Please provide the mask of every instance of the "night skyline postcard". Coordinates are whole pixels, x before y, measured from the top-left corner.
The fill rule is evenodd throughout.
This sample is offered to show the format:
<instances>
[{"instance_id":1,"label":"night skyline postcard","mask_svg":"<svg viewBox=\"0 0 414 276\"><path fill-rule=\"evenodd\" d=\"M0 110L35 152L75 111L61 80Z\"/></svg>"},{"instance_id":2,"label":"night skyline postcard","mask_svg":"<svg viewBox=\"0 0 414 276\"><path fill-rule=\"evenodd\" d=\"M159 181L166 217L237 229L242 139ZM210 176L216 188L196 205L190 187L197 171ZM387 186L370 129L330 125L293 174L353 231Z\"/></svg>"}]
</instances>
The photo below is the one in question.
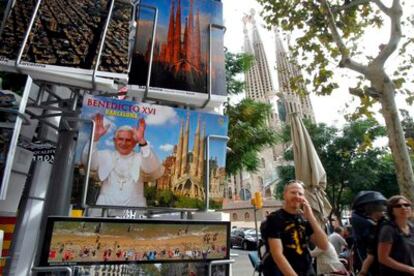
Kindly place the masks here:
<instances>
[{"instance_id":1,"label":"night skyline postcard","mask_svg":"<svg viewBox=\"0 0 414 276\"><path fill-rule=\"evenodd\" d=\"M10 12L8 13L7 18L3 27L3 31L0 35L0 65L6 65L1 69L11 71L16 71L15 67L15 63L24 38L25 32L27 31L31 17L33 14L37 1L33 0L16 0Z\"/></svg>"},{"instance_id":2,"label":"night skyline postcard","mask_svg":"<svg viewBox=\"0 0 414 276\"><path fill-rule=\"evenodd\" d=\"M146 204L133 205L144 207L203 208L205 199L205 170L206 166L205 145L207 135L227 136L228 120L225 116L170 107L85 95L81 117L87 119L94 119L98 113L103 115L101 124L108 130L95 144L95 152L115 152L114 140L116 128L126 125L135 129L138 125L141 118L145 120L145 139L148 143L152 153L162 165L163 173L155 179L147 178L150 172L155 171L155 168L144 173L140 174L140 180L144 181ZM212 139L210 143L209 157L210 173L210 200L217 202L222 201L224 190L226 146L226 141ZM79 169L84 170L86 165L81 162L81 155L87 150L91 132L91 124L86 124L80 131L78 141L76 162ZM92 178L97 175L92 170L89 187L92 188L96 182L105 182L101 168L111 166L102 164L98 169L98 177ZM141 147L137 144L134 148L134 152L140 154ZM98 205L91 201L88 205ZM122 154L119 148L115 149Z\"/></svg>"},{"instance_id":3,"label":"night skyline postcard","mask_svg":"<svg viewBox=\"0 0 414 276\"><path fill-rule=\"evenodd\" d=\"M104 37L102 52L97 70L97 76L126 80L128 75L129 59L129 39L130 25L132 21L133 7L129 0L118 0L114 2L111 17L109 18L112 0L43 0L36 15L35 20L25 47L20 65L28 71L42 72L36 76L39 78L49 80L51 75L58 72L70 73L75 78L79 76L87 76L91 77L98 61L98 55ZM105 35L105 27L108 22L108 29Z\"/></svg>"},{"instance_id":4,"label":"night skyline postcard","mask_svg":"<svg viewBox=\"0 0 414 276\"><path fill-rule=\"evenodd\" d=\"M0 28L3 21L5 14L7 6L9 0L0 0Z\"/></svg>"},{"instance_id":5,"label":"night skyline postcard","mask_svg":"<svg viewBox=\"0 0 414 276\"><path fill-rule=\"evenodd\" d=\"M143 88L146 84L149 64L151 56L152 30L155 19L155 7L158 12L158 19L156 23L156 33L152 58L151 80L150 87L159 89L188 91L202 93L208 93L209 58L209 24L223 25L222 3L218 1L204 0L164 0L156 1L144 0L137 7L136 15L137 21L136 42L132 60L132 65L129 77L129 83L133 88L138 87ZM225 95L224 60L223 30L212 29L212 57L212 94Z\"/></svg>"},{"instance_id":6,"label":"night skyline postcard","mask_svg":"<svg viewBox=\"0 0 414 276\"><path fill-rule=\"evenodd\" d=\"M92 70L97 57L100 42L108 16L111 1L107 0L43 0L40 5L22 57L22 61L37 64L52 65L83 69Z\"/></svg>"}]
</instances>

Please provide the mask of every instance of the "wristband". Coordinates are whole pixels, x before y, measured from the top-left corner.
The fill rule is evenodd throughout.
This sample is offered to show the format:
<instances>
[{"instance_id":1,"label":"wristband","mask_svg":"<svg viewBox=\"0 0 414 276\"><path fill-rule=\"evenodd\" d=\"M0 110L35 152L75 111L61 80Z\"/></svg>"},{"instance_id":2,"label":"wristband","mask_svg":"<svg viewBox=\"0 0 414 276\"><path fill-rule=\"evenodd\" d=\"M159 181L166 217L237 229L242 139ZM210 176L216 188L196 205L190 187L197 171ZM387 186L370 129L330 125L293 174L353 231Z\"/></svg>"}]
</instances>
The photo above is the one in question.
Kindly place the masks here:
<instances>
[{"instance_id":1,"label":"wristband","mask_svg":"<svg viewBox=\"0 0 414 276\"><path fill-rule=\"evenodd\" d=\"M146 146L149 144L146 142L142 143L139 143L139 146L142 147Z\"/></svg>"}]
</instances>

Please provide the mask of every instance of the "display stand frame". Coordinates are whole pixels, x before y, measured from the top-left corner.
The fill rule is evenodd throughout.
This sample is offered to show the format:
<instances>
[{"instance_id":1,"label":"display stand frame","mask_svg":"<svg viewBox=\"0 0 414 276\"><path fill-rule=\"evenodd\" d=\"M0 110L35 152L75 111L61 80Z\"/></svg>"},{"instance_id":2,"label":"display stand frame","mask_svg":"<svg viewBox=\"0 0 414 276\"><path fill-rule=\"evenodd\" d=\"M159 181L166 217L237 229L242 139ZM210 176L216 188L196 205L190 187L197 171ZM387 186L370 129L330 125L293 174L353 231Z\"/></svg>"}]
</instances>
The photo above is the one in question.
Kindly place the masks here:
<instances>
[{"instance_id":1,"label":"display stand frame","mask_svg":"<svg viewBox=\"0 0 414 276\"><path fill-rule=\"evenodd\" d=\"M33 80L28 76L26 82L23 94L20 101L18 110L8 109L1 110L3 111L11 112L17 115L16 119L12 127L6 123L6 125L0 125L1 128L14 128L14 130L10 142L10 144L7 155L6 163L1 181L0 194L0 200L5 200L6 198L10 178L14 161L15 154L20 133L21 127L23 123L28 124L28 119L26 118L25 111Z\"/></svg>"}]
</instances>

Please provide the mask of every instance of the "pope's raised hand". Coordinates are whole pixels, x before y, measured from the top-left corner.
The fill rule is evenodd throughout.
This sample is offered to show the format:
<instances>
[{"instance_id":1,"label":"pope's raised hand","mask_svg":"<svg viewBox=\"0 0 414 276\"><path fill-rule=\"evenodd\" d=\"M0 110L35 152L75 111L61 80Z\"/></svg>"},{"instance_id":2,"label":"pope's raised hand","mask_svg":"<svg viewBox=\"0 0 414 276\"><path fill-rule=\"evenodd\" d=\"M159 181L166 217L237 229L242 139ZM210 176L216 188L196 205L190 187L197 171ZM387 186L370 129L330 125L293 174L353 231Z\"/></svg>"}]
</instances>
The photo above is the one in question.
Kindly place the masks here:
<instances>
[{"instance_id":1,"label":"pope's raised hand","mask_svg":"<svg viewBox=\"0 0 414 276\"><path fill-rule=\"evenodd\" d=\"M99 140L100 138L106 134L109 128L109 125L105 126L104 123L104 118L102 114L98 113L93 117L93 120L95 123L94 140L95 142Z\"/></svg>"},{"instance_id":2,"label":"pope's raised hand","mask_svg":"<svg viewBox=\"0 0 414 276\"><path fill-rule=\"evenodd\" d=\"M140 144L145 144L146 142L145 137L145 133L146 123L144 118L141 118L138 123L138 125L136 129L135 130L135 137L136 141Z\"/></svg>"}]
</instances>

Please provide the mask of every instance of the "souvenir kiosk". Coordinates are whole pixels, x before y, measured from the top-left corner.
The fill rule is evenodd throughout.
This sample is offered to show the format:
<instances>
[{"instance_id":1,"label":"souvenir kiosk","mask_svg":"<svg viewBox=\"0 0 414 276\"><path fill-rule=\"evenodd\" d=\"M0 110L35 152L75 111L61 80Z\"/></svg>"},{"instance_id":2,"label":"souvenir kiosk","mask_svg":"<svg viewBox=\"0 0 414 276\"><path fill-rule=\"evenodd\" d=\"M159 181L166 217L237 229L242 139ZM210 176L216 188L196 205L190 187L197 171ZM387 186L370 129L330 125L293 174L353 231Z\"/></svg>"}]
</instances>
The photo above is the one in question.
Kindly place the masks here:
<instances>
[{"instance_id":1,"label":"souvenir kiosk","mask_svg":"<svg viewBox=\"0 0 414 276\"><path fill-rule=\"evenodd\" d=\"M229 248L230 222L226 214L210 211L219 208L225 192L225 161L228 119L216 111L226 99L224 60L222 2L215 0L156 0L12 0L0 2L0 68L2 83L0 87L0 227L4 234L0 273L6 275L230 275L231 271Z\"/></svg>"}]
</instances>

